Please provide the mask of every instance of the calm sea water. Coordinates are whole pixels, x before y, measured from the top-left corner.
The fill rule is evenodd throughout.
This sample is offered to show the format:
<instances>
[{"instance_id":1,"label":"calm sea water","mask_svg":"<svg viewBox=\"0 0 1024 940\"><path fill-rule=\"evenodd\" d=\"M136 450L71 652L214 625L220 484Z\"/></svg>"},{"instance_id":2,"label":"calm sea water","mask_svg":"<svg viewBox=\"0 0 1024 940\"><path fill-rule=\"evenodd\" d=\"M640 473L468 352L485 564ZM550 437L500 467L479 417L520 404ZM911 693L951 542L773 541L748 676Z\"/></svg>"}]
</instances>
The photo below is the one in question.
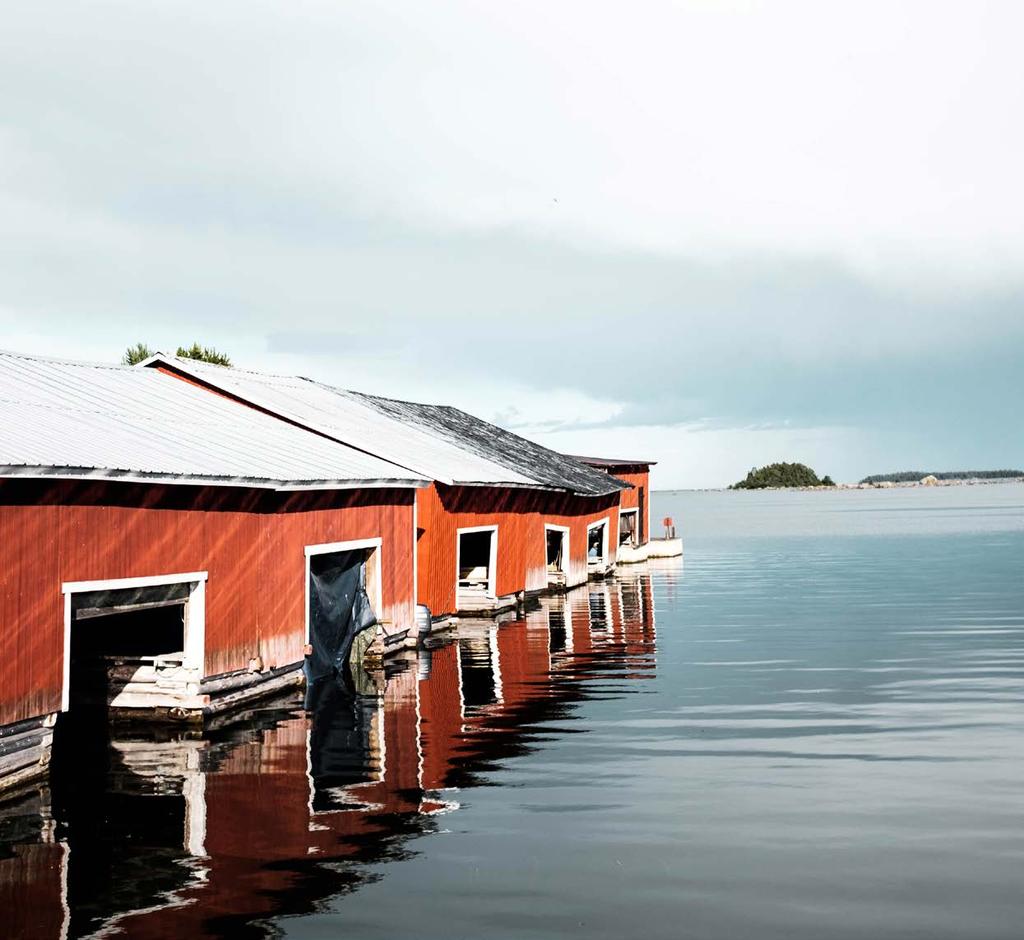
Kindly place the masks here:
<instances>
[{"instance_id":1,"label":"calm sea water","mask_svg":"<svg viewBox=\"0 0 1024 940\"><path fill-rule=\"evenodd\" d=\"M296 701L277 702L206 738L122 739L96 744L93 770L57 771L52 785L0 809L0 936L254 936L393 938L530 937L1019 938L1024 922L1024 486L995 486L865 492L654 494L654 517L672 516L686 543L686 558L632 570L532 611L521 622L466 627L447 643L391 666L378 694L351 701L330 685L319 688L308 712Z\"/></svg>"}]
</instances>

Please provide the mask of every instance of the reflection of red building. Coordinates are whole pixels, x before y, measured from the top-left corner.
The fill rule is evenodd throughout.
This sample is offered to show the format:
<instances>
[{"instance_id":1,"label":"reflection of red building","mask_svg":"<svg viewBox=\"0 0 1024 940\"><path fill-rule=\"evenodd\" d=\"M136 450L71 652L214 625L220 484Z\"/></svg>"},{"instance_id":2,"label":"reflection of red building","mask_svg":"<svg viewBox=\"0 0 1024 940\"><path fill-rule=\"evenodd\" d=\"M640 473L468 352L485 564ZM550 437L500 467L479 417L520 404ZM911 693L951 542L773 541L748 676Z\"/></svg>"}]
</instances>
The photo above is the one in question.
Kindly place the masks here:
<instances>
[{"instance_id":1,"label":"reflection of red building","mask_svg":"<svg viewBox=\"0 0 1024 940\"><path fill-rule=\"evenodd\" d=\"M316 700L311 715L275 719L269 711L263 728L232 732L220 740L185 740L152 745L118 744L119 789L106 805L108 830L121 832L118 813L141 815L147 798L162 807L148 836L98 848L83 843L82 827L71 819L69 845L42 843L49 822L10 857L0 857L0 899L32 897L36 920L15 921L14 937L55 937L108 927L138 938L223 936L256 919L309 913L361 882L362 865L394 856L405 837L433 830L437 812L458 811L457 787L471 787L498 763L538 747L535 730L587 696L588 679L636 681L653 670L654 620L649 578L640 575L612 579L543 601L520 622L468 624L450 643L399 662L379 697L353 701L341 694ZM121 894L109 878L89 878L102 857L116 860L117 870L147 872L151 881ZM126 805L124 793L133 786L150 795Z\"/></svg>"},{"instance_id":2,"label":"reflection of red building","mask_svg":"<svg viewBox=\"0 0 1024 940\"><path fill-rule=\"evenodd\" d=\"M7 847L0 841L0 910L2 914L3 936L9 940L34 940L38 938L63 938L67 913L64 892L66 879L67 847L53 840L52 834L46 831L49 821L35 798L18 811L0 812L3 837L12 837L11 829L19 822L36 830L22 833L21 837L29 841ZM42 810L44 815L36 815Z\"/></svg>"}]
</instances>

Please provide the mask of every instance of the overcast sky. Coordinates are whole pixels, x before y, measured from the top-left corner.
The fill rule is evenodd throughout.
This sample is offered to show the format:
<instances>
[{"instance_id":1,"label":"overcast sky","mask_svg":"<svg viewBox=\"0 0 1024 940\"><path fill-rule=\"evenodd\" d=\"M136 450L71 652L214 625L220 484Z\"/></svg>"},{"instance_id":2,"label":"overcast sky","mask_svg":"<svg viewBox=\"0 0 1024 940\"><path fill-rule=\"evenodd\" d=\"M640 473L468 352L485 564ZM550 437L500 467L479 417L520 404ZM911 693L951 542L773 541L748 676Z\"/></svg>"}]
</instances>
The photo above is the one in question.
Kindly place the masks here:
<instances>
[{"instance_id":1,"label":"overcast sky","mask_svg":"<svg viewBox=\"0 0 1024 940\"><path fill-rule=\"evenodd\" d=\"M1024 465L1024 104L1024 4L978 2L557 2L133 2L9 3L0 32L0 324L6 349L112 362L135 340L165 349L196 340L227 350L238 365L300 374L380 394L455 404L563 450L659 460L655 486L727 485L756 464L793 458L842 480L894 469L974 469Z\"/></svg>"}]
</instances>

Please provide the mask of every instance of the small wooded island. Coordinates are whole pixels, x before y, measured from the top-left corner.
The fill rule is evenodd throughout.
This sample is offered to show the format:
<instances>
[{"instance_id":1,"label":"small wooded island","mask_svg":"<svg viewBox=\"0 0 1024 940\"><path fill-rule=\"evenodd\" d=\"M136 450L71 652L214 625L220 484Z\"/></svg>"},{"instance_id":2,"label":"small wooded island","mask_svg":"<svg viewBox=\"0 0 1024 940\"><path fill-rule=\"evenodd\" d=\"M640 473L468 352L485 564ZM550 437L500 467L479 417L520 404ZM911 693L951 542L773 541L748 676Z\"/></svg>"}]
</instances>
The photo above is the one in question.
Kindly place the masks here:
<instances>
[{"instance_id":1,"label":"small wooded island","mask_svg":"<svg viewBox=\"0 0 1024 940\"><path fill-rule=\"evenodd\" d=\"M821 478L809 467L800 463L777 462L761 468L753 468L745 479L732 485L730 489L798 488L811 487L830 487L836 485L828 475Z\"/></svg>"}]
</instances>

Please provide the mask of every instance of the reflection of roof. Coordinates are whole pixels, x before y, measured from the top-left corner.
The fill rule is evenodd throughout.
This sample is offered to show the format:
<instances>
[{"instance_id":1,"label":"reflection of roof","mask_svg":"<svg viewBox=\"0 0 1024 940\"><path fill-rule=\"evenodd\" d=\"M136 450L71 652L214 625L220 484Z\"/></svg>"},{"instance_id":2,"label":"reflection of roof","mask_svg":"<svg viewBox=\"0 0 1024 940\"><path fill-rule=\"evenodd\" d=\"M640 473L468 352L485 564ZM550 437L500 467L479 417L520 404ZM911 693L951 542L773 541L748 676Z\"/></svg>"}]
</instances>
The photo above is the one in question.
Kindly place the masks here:
<instances>
[{"instance_id":1,"label":"reflection of roof","mask_svg":"<svg viewBox=\"0 0 1024 940\"><path fill-rule=\"evenodd\" d=\"M647 460L637 460L615 459L596 457L591 457L576 455L568 455L574 460L592 467L607 468L616 468L638 466L643 467L647 467L655 465L657 461Z\"/></svg>"},{"instance_id":2,"label":"reflection of roof","mask_svg":"<svg viewBox=\"0 0 1024 940\"><path fill-rule=\"evenodd\" d=\"M583 495L602 495L618 491L623 486L608 475L451 407L403 402L336 388L301 377L270 374L231 368L159 354L146 361L143 365L168 368L283 419L376 456L410 472L445 484L513 486L567 491Z\"/></svg>"},{"instance_id":3,"label":"reflection of roof","mask_svg":"<svg viewBox=\"0 0 1024 940\"><path fill-rule=\"evenodd\" d=\"M276 489L339 488L355 486L424 485L426 479L371 455L319 437L183 382L171 382L154 372L126 367L71 362L0 352L0 476L35 478L110 478L128 481L237 485Z\"/></svg>"}]
</instances>

